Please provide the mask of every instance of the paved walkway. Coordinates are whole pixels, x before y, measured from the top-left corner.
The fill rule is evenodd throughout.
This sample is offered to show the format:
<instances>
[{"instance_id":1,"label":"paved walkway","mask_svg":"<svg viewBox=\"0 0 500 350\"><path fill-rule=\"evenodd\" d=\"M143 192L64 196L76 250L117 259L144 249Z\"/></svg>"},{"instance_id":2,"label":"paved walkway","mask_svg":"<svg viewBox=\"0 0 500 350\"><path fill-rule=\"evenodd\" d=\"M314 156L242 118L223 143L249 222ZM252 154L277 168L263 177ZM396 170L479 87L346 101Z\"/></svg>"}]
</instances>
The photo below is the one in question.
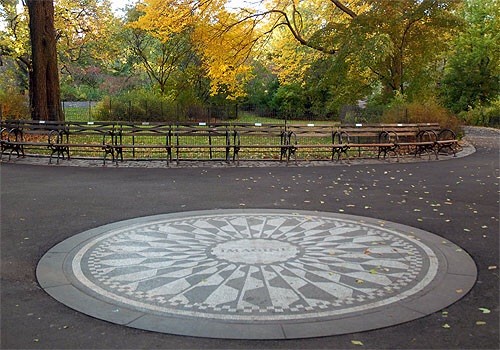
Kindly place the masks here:
<instances>
[{"instance_id":1,"label":"paved walkway","mask_svg":"<svg viewBox=\"0 0 500 350\"><path fill-rule=\"evenodd\" d=\"M436 162L355 164L350 166L290 167L145 169L124 167L95 168L91 167L36 166L6 163L1 166L2 221L1 232L1 316L1 348L62 348L66 349L109 348L187 348L375 348L498 348L499 225L498 221L499 135L495 130L474 128L468 130L468 137L478 151L466 157ZM474 288L459 301L443 310L410 322L377 330L329 337L282 341L238 341L176 336L133 329L92 318L67 307L49 297L36 281L35 268L41 257L56 244L81 232L118 221L158 214L203 210L249 208L277 209L291 211L303 210L348 214L395 222L436 234L466 250L473 258L478 268L478 279ZM464 290L457 288L454 293L465 294Z\"/></svg>"}]
</instances>

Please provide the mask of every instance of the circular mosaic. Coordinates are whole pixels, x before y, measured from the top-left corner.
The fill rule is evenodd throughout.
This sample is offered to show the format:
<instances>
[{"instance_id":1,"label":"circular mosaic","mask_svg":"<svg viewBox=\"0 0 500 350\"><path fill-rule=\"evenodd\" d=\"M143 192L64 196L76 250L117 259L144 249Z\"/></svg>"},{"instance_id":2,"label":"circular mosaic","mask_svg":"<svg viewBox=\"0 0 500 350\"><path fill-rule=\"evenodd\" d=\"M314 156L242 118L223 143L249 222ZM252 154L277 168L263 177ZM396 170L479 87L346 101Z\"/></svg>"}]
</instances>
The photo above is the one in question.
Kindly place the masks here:
<instances>
[{"instance_id":1,"label":"circular mosaic","mask_svg":"<svg viewBox=\"0 0 500 350\"><path fill-rule=\"evenodd\" d=\"M303 337L305 324L311 328L310 336L336 334L365 329L366 325L351 330L349 324L368 320L376 315L380 317L377 328L424 316L429 312L418 309L421 299L429 298L429 291L439 290L445 280L450 278L450 263L457 259L471 266L465 269L464 280L456 281L462 290L470 290L475 280L475 266L468 255L449 241L410 227L364 218L324 213L259 210L233 210L173 214L137 219L110 225L78 235L53 248L46 256L60 262L60 287L68 285L77 298L83 296L104 307L98 313L106 313L107 306L110 316L104 316L64 301L68 305L97 317L115 322L122 309L133 314L119 322L134 327L180 334L236 338L278 338ZM44 280L43 270L54 268L42 259L39 268L39 279ZM335 326L335 321L343 326L328 330L324 325ZM435 311L450 304L450 297L445 297L447 305L440 305ZM404 316L388 316L392 313L403 312ZM460 298L454 293L452 302Z\"/></svg>"}]
</instances>

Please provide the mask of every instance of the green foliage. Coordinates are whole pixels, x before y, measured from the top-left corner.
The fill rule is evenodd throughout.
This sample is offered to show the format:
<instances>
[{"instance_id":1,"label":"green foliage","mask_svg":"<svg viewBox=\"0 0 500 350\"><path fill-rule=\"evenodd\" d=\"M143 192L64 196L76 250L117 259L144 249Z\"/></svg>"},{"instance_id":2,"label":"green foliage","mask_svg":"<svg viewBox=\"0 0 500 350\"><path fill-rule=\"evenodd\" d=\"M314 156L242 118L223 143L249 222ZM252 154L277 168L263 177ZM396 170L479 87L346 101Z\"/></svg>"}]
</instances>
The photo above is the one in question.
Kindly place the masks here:
<instances>
[{"instance_id":1,"label":"green foliage","mask_svg":"<svg viewBox=\"0 0 500 350\"><path fill-rule=\"evenodd\" d=\"M500 98L497 97L496 99L492 101L488 106L484 106L477 104L475 108L471 108L467 111L462 111L459 115L463 122L469 125L483 126L500 127Z\"/></svg>"},{"instance_id":2,"label":"green foliage","mask_svg":"<svg viewBox=\"0 0 500 350\"><path fill-rule=\"evenodd\" d=\"M236 117L236 105L228 102L223 98L219 98L227 103L224 104L218 101L216 96L206 102L202 102L194 97L187 94L182 95L181 98L172 100L158 92L147 89L138 89L103 98L97 105L93 113L97 120L160 122L199 121L205 121L214 118L221 120L231 119Z\"/></svg>"},{"instance_id":3,"label":"green foliage","mask_svg":"<svg viewBox=\"0 0 500 350\"><path fill-rule=\"evenodd\" d=\"M258 61L254 61L253 66L253 78L249 80L246 86L246 96L241 101L241 108L248 111L252 111L262 117L267 117L275 115L275 107L273 104L273 98L279 87L279 82L277 76L270 71L264 64Z\"/></svg>"},{"instance_id":4,"label":"green foliage","mask_svg":"<svg viewBox=\"0 0 500 350\"><path fill-rule=\"evenodd\" d=\"M125 92L111 97L107 96L97 104L95 111L97 120L132 121L175 121L177 116L175 112L175 106L170 103L167 99L160 94L147 90L134 90L129 92Z\"/></svg>"},{"instance_id":5,"label":"green foliage","mask_svg":"<svg viewBox=\"0 0 500 350\"><path fill-rule=\"evenodd\" d=\"M270 116L280 118L316 120L335 119L343 105L350 104L356 104L358 99L362 99L370 90L370 86L359 75L351 74L348 66L341 57L325 55L309 64L301 79L284 81L280 84L276 75L271 73L271 69L266 67L266 63L272 66L269 62L254 62L254 77L247 86L247 95L242 104L242 108L256 113L262 116Z\"/></svg>"},{"instance_id":6,"label":"green foliage","mask_svg":"<svg viewBox=\"0 0 500 350\"><path fill-rule=\"evenodd\" d=\"M467 0L464 4L462 15L465 24L463 32L453 41L454 51L448 60L448 64L442 81L441 95L445 105L455 112L466 111L478 105L485 105L500 94L500 24L498 14L500 10L500 1L472 0Z\"/></svg>"},{"instance_id":7,"label":"green foliage","mask_svg":"<svg viewBox=\"0 0 500 350\"><path fill-rule=\"evenodd\" d=\"M369 8L353 19L345 32L340 34L343 41L339 51L348 59L352 69L356 69L358 75L366 74L375 83L379 83L383 88L380 92L385 103L390 101L396 92L413 95L415 99L421 98L421 94L427 91L440 66L436 63L442 59L442 55L448 48L450 38L457 26L457 20L455 14L455 9L459 2L452 0L426 1L411 1L407 0L399 1L377 0L375 1L361 1Z\"/></svg>"},{"instance_id":8,"label":"green foliage","mask_svg":"<svg viewBox=\"0 0 500 350\"><path fill-rule=\"evenodd\" d=\"M304 93L306 94L309 106L307 115L315 119L331 119L337 116L342 106L347 105L355 105L359 99L363 99L370 90L370 87L359 72L352 72L345 61L345 57L339 56L330 57L326 56L313 63L305 73L304 86Z\"/></svg>"},{"instance_id":9,"label":"green foliage","mask_svg":"<svg viewBox=\"0 0 500 350\"><path fill-rule=\"evenodd\" d=\"M0 58L3 65L0 65L0 90L5 90L9 89L14 90L28 90L28 82L26 81L27 75L20 68L17 61L10 57L5 56Z\"/></svg>"},{"instance_id":10,"label":"green foliage","mask_svg":"<svg viewBox=\"0 0 500 350\"><path fill-rule=\"evenodd\" d=\"M67 101L93 101L100 100L103 96L103 91L99 88L94 87L84 84L73 84L61 83L61 99Z\"/></svg>"},{"instance_id":11,"label":"green foliage","mask_svg":"<svg viewBox=\"0 0 500 350\"><path fill-rule=\"evenodd\" d=\"M273 104L276 108L278 112L279 117L284 118L295 119L299 119L304 118L307 109L306 100L303 89L300 85L295 83L296 84L281 85L276 92L273 98Z\"/></svg>"}]
</instances>

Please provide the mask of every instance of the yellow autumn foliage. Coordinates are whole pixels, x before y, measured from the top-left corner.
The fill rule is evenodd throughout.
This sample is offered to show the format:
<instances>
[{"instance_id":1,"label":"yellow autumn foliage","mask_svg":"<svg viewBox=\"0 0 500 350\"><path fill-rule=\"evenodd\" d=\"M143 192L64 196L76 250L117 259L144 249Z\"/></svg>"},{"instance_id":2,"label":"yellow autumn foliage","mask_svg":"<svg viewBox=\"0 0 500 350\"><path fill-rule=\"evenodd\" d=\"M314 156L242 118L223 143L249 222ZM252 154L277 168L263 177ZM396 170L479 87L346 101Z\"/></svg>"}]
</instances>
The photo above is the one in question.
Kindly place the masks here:
<instances>
[{"instance_id":1,"label":"yellow autumn foliage","mask_svg":"<svg viewBox=\"0 0 500 350\"><path fill-rule=\"evenodd\" d=\"M251 70L250 61L252 57L252 50L257 41L256 28L248 21L240 21L236 13L226 10L226 0L213 0L204 2L184 0L145 0L139 9L144 13L132 26L143 30L165 42L171 39L173 33L188 32L197 54L202 58L202 63L207 75L211 81L211 93L215 95L220 92L226 92L229 98L234 98L244 95L244 84L250 77Z\"/></svg>"},{"instance_id":2,"label":"yellow autumn foliage","mask_svg":"<svg viewBox=\"0 0 500 350\"><path fill-rule=\"evenodd\" d=\"M212 94L223 90L235 96L241 95L243 83L250 73L249 58L257 56L266 48L268 57L272 57L272 66L282 82L299 82L310 65L323 55L333 55L346 62L351 62L350 71L364 80L378 80L385 88L402 92L407 81L415 81L425 75L427 63L434 60L446 43L443 39L448 31L450 12L454 5L454 0L438 0L434 2L403 0L349 0L262 0L251 7L228 12L227 0L145 0L142 9L144 15L134 24L163 40L169 40L172 34L182 31L188 31L212 83Z\"/></svg>"}]
</instances>

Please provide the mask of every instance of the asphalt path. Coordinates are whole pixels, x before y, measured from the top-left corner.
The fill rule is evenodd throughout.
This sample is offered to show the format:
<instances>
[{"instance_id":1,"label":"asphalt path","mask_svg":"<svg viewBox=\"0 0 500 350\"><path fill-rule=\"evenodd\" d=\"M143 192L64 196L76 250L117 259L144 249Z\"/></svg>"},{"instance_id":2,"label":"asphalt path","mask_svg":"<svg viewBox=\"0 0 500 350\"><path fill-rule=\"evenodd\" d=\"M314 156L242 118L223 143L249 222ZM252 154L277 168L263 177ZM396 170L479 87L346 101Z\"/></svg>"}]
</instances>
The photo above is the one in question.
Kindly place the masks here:
<instances>
[{"instance_id":1,"label":"asphalt path","mask_svg":"<svg viewBox=\"0 0 500 350\"><path fill-rule=\"evenodd\" d=\"M499 349L499 133L495 129L469 128L466 135L478 151L466 157L443 161L364 164L314 167L190 168L166 169L61 167L3 163L0 168L1 202L1 349L10 349L279 349L363 348L390 349ZM326 211L377 218L419 228L439 235L459 245L472 256L478 266L478 280L473 289L459 301L443 310L411 322L377 330L331 337L280 341L255 341L210 339L168 335L128 328L90 317L73 310L54 300L41 289L35 277L36 264L45 252L60 241L86 230L117 221L151 215L185 211L233 208L261 208Z\"/></svg>"}]
</instances>

